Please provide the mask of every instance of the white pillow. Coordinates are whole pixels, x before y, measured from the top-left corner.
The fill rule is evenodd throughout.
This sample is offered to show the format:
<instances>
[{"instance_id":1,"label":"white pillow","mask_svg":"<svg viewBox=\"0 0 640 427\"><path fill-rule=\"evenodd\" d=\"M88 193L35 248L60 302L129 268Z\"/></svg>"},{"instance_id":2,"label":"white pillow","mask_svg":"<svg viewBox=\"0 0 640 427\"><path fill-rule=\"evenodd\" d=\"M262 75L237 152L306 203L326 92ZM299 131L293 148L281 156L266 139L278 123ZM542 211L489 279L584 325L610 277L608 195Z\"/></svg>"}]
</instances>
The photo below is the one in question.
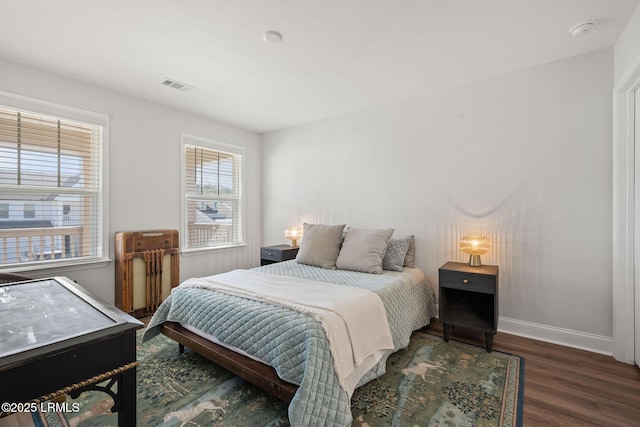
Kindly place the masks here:
<instances>
[{"instance_id":1,"label":"white pillow","mask_svg":"<svg viewBox=\"0 0 640 427\"><path fill-rule=\"evenodd\" d=\"M387 246L389 240L394 231L392 228L386 229L368 229L350 228L345 238L336 261L336 268L369 273L379 274L383 273L382 262Z\"/></svg>"},{"instance_id":2,"label":"white pillow","mask_svg":"<svg viewBox=\"0 0 640 427\"><path fill-rule=\"evenodd\" d=\"M334 269L336 266L336 260L339 253L343 230L345 225L333 225L313 224L303 223L303 236L300 244L300 248L296 258L296 262L324 268Z\"/></svg>"}]
</instances>

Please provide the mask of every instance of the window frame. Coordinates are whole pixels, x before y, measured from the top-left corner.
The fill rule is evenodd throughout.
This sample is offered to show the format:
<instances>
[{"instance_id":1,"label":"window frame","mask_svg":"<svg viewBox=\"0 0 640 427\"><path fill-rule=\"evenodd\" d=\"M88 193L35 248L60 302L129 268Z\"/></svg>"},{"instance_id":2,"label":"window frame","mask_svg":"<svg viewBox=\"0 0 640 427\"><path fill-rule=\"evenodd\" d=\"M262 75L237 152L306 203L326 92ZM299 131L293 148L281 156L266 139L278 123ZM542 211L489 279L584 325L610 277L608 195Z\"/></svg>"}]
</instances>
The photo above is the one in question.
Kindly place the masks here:
<instances>
[{"instance_id":1,"label":"window frame","mask_svg":"<svg viewBox=\"0 0 640 427\"><path fill-rule=\"evenodd\" d=\"M96 229L98 233L94 248L101 252L95 256L80 258L65 258L56 260L36 261L0 265L0 272L18 272L35 270L56 272L61 269L76 269L106 266L110 262L109 243L109 156L109 116L105 114L82 109L26 96L0 90L0 105L15 109L38 114L46 115L68 120L82 122L102 127L102 139L97 151L99 158L97 164L100 168L100 173L96 175L99 181L100 195L100 207L92 206L96 212L101 223Z\"/></svg>"},{"instance_id":2,"label":"window frame","mask_svg":"<svg viewBox=\"0 0 640 427\"><path fill-rule=\"evenodd\" d=\"M187 133L180 133L180 175L181 205L180 215L181 253L188 255L208 251L241 247L246 245L246 191L245 187L246 179L246 174L245 170L246 158L245 148L240 146L227 143ZM238 214L237 222L234 213L234 222L239 228L239 238L235 241L223 244L190 248L188 243L189 237L188 228L187 201L190 197L186 190L187 186L186 179L187 171L186 146L190 145L206 149L229 153L240 156L240 172L238 175L240 181L239 186L239 194L237 204L241 210Z\"/></svg>"}]
</instances>

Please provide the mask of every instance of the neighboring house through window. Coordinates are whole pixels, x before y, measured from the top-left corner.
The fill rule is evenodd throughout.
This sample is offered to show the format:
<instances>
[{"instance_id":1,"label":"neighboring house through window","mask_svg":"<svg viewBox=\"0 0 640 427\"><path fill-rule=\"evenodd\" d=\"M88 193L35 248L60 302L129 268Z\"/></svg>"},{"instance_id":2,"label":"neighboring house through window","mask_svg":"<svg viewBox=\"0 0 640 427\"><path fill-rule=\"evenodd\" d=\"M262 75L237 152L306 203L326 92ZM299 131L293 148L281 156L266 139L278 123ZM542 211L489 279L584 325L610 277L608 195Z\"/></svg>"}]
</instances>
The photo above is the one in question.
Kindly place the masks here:
<instances>
[{"instance_id":1,"label":"neighboring house through window","mask_svg":"<svg viewBox=\"0 0 640 427\"><path fill-rule=\"evenodd\" d=\"M182 177L183 199L183 250L188 251L232 246L244 244L243 162L244 152L243 148L190 135L182 134Z\"/></svg>"},{"instance_id":2,"label":"neighboring house through window","mask_svg":"<svg viewBox=\"0 0 640 427\"><path fill-rule=\"evenodd\" d=\"M104 140L109 118L102 115L0 92L0 267L13 267L17 265L56 265L82 262L103 261L107 258L104 231L106 226L103 217L105 191L103 183Z\"/></svg>"}]
</instances>

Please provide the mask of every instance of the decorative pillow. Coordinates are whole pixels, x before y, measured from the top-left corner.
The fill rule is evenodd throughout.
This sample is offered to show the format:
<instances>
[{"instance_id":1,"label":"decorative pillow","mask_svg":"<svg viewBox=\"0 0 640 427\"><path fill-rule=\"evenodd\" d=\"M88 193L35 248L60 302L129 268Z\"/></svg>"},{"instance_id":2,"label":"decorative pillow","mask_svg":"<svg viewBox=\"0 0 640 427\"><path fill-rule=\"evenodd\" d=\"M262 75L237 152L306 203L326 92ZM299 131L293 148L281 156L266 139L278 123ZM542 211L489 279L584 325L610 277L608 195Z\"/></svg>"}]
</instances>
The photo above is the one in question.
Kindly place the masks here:
<instances>
[{"instance_id":1,"label":"decorative pillow","mask_svg":"<svg viewBox=\"0 0 640 427\"><path fill-rule=\"evenodd\" d=\"M410 243L406 254L405 257L403 265L405 267L411 268L415 268L415 239L413 235L407 237L411 238L410 239Z\"/></svg>"},{"instance_id":2,"label":"decorative pillow","mask_svg":"<svg viewBox=\"0 0 640 427\"><path fill-rule=\"evenodd\" d=\"M342 269L369 273L380 274L383 272L382 265L382 261L389 241L394 229L367 229L351 228L346 235L335 264L338 269Z\"/></svg>"},{"instance_id":3,"label":"decorative pillow","mask_svg":"<svg viewBox=\"0 0 640 427\"><path fill-rule=\"evenodd\" d=\"M382 263L383 270L396 271L402 271L403 266L407 252L409 248L411 241L413 241L413 236L409 236L402 238L390 238Z\"/></svg>"},{"instance_id":4,"label":"decorative pillow","mask_svg":"<svg viewBox=\"0 0 640 427\"><path fill-rule=\"evenodd\" d=\"M303 236L300 244L300 248L296 258L296 262L324 268L334 269L336 266L336 262L340 249L342 234L345 224L335 225L311 224L303 223Z\"/></svg>"}]
</instances>

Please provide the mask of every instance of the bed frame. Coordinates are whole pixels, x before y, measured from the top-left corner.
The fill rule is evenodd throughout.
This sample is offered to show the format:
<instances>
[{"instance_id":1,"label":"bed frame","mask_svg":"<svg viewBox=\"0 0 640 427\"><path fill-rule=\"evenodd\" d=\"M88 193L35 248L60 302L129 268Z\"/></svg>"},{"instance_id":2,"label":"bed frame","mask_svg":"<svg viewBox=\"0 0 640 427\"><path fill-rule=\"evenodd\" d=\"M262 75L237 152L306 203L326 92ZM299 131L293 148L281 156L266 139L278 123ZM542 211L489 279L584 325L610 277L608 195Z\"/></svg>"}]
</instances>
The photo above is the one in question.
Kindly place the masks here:
<instances>
[{"instance_id":1,"label":"bed frame","mask_svg":"<svg viewBox=\"0 0 640 427\"><path fill-rule=\"evenodd\" d=\"M188 348L258 387L289 404L299 386L280 379L274 368L212 342L188 330L176 322L165 322L162 328L163 334L179 343L180 354L184 352L184 347Z\"/></svg>"}]
</instances>

